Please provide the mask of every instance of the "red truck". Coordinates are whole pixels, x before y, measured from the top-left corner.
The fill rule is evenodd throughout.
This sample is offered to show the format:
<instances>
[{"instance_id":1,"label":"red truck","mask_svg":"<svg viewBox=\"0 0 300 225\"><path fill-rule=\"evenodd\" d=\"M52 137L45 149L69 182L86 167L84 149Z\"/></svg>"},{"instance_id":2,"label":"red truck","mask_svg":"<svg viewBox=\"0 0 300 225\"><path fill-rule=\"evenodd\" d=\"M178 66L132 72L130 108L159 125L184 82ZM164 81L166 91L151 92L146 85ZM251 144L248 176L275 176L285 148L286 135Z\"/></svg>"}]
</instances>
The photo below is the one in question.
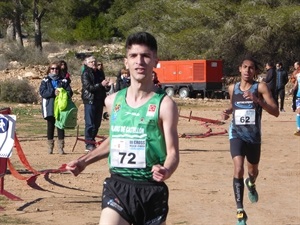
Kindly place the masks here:
<instances>
[{"instance_id":1,"label":"red truck","mask_svg":"<svg viewBox=\"0 0 300 225\"><path fill-rule=\"evenodd\" d=\"M196 97L199 93L203 97L217 97L215 96L225 97L226 93L223 83L223 67L222 60L177 60L173 61L159 61L158 65L154 70L157 74L157 75L162 87L170 97L176 94L183 98L190 97Z\"/></svg>"}]
</instances>

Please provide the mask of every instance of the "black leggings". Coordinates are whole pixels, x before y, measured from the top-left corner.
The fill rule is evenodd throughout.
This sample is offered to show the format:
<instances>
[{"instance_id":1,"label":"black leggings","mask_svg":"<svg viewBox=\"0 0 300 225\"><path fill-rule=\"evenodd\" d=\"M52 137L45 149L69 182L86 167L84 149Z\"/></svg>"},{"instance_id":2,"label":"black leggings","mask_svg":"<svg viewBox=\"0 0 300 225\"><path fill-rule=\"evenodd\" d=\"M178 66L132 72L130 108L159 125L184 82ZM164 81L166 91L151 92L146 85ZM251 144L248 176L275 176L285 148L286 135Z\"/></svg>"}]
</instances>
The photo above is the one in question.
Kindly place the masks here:
<instances>
[{"instance_id":1,"label":"black leggings","mask_svg":"<svg viewBox=\"0 0 300 225\"><path fill-rule=\"evenodd\" d=\"M49 140L53 140L54 138L55 122L55 117L51 116L46 118L47 122L47 139ZM57 128L58 139L60 140L64 139L65 135L64 129L61 129Z\"/></svg>"}]
</instances>

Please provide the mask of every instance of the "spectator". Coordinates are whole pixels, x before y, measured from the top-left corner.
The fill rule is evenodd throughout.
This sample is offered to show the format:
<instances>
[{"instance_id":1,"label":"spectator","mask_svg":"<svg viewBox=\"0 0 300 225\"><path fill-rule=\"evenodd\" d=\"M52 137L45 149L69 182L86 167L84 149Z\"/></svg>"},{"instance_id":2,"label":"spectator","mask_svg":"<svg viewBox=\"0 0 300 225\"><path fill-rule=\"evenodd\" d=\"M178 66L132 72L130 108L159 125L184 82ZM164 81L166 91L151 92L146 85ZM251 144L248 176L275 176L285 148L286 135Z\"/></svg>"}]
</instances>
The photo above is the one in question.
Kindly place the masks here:
<instances>
[{"instance_id":1,"label":"spectator","mask_svg":"<svg viewBox=\"0 0 300 225\"><path fill-rule=\"evenodd\" d=\"M71 83L71 78L70 78L71 76L68 71L68 67L66 61L62 60L60 61L59 62L59 63L61 74L62 79L67 79L68 82Z\"/></svg>"},{"instance_id":2,"label":"spectator","mask_svg":"<svg viewBox=\"0 0 300 225\"><path fill-rule=\"evenodd\" d=\"M105 77L104 67L102 62L98 61L97 64L97 70ZM108 89L107 94L111 94L115 92L114 88L114 84L111 82L109 82L107 89L107 91ZM109 79L105 79L109 81L111 80Z\"/></svg>"},{"instance_id":3,"label":"spectator","mask_svg":"<svg viewBox=\"0 0 300 225\"><path fill-rule=\"evenodd\" d=\"M90 55L88 56L86 56L82 62L82 64L80 68L80 73L82 76L82 74L86 68L87 67L86 62L86 58L90 57Z\"/></svg>"},{"instance_id":4,"label":"spectator","mask_svg":"<svg viewBox=\"0 0 300 225\"><path fill-rule=\"evenodd\" d=\"M294 87L297 78L296 77L297 74L300 73L300 65L299 61L296 61L294 64L294 69L295 69L290 78L290 81L293 85ZM293 94L292 101L292 109L294 113L296 110L296 102L298 87L299 85L295 87L295 89L293 88L291 92L292 96Z\"/></svg>"},{"instance_id":5,"label":"spectator","mask_svg":"<svg viewBox=\"0 0 300 225\"><path fill-rule=\"evenodd\" d=\"M98 70L96 66L96 61L95 57L91 56L85 59L85 64L86 66L81 76L82 86L82 94L81 94L84 105L85 132L86 151L91 151L95 149L95 139L97 135L101 123L104 104L104 100L106 96L106 92L109 87L109 81L106 80L104 73Z\"/></svg>"},{"instance_id":6,"label":"spectator","mask_svg":"<svg viewBox=\"0 0 300 225\"><path fill-rule=\"evenodd\" d=\"M277 104L278 105L279 105L278 98L279 96L280 100L280 108L279 106L280 112L285 112L284 108L285 90L285 85L287 84L288 80L288 76L287 72L283 69L283 64L280 62L279 61L276 65L276 72L277 76L276 83L276 94L277 98L275 99Z\"/></svg>"},{"instance_id":7,"label":"spectator","mask_svg":"<svg viewBox=\"0 0 300 225\"><path fill-rule=\"evenodd\" d=\"M265 67L267 71L267 74L265 79L262 80L265 81L273 97L275 102L277 98L276 93L276 71L274 67L274 63L272 62L267 62Z\"/></svg>"},{"instance_id":8,"label":"spectator","mask_svg":"<svg viewBox=\"0 0 300 225\"><path fill-rule=\"evenodd\" d=\"M59 92L58 88L64 88L68 93L68 97L72 97L73 93L71 88L69 84L66 79L62 79L60 75L60 70L59 63L54 62L49 65L47 72L47 75L42 81L40 85L39 91L42 98L42 114L44 119L47 120L47 135L48 153L53 155L54 141L55 120L54 113L54 105L55 99ZM65 154L64 149L64 142L65 134L64 129L57 128L58 140L58 150L59 154Z\"/></svg>"},{"instance_id":9,"label":"spectator","mask_svg":"<svg viewBox=\"0 0 300 225\"><path fill-rule=\"evenodd\" d=\"M294 92L296 97L295 104L295 110L297 114L296 115L296 125L297 129L294 135L299 136L300 136L300 87L299 89L300 83L300 72L299 63L298 61L293 65L295 65L295 69L296 69L293 74L295 81L292 91L293 94Z\"/></svg>"},{"instance_id":10,"label":"spectator","mask_svg":"<svg viewBox=\"0 0 300 225\"><path fill-rule=\"evenodd\" d=\"M104 70L103 63L98 61L97 64L97 68L98 70L103 72L104 74Z\"/></svg>"},{"instance_id":11,"label":"spectator","mask_svg":"<svg viewBox=\"0 0 300 225\"><path fill-rule=\"evenodd\" d=\"M152 73L152 80L155 85L156 86L160 88L161 88L161 85L159 80L158 79L157 73L154 71Z\"/></svg>"},{"instance_id":12,"label":"spectator","mask_svg":"<svg viewBox=\"0 0 300 225\"><path fill-rule=\"evenodd\" d=\"M120 74L117 78L116 83L116 91L118 91L130 86L130 78L129 71L126 69L121 69L121 73Z\"/></svg>"}]
</instances>

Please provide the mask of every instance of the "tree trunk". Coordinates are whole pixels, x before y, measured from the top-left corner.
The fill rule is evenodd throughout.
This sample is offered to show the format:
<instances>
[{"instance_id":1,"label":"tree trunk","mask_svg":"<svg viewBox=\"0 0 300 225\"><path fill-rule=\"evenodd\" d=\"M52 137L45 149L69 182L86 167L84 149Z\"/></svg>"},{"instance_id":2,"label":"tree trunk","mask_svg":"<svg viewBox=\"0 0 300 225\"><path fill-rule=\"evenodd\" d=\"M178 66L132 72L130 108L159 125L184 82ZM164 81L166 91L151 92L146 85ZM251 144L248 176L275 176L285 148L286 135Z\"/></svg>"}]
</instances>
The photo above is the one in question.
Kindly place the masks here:
<instances>
[{"instance_id":1,"label":"tree trunk","mask_svg":"<svg viewBox=\"0 0 300 225\"><path fill-rule=\"evenodd\" d=\"M39 18L35 18L34 20L35 36L35 45L36 49L37 49L41 51L42 51L42 41L41 26L41 22Z\"/></svg>"},{"instance_id":2,"label":"tree trunk","mask_svg":"<svg viewBox=\"0 0 300 225\"><path fill-rule=\"evenodd\" d=\"M14 11L15 15L15 27L16 41L19 46L23 47L23 41L21 25L21 21L20 16L22 12L21 9L21 5L19 0L15 0L15 3L16 7Z\"/></svg>"},{"instance_id":3,"label":"tree trunk","mask_svg":"<svg viewBox=\"0 0 300 225\"><path fill-rule=\"evenodd\" d=\"M38 4L39 1L38 0L34 0L33 3L33 18L34 22L35 36L35 48L38 50L42 51L42 41L41 24L41 20L44 15L46 11L44 7L41 12L42 13L39 13Z\"/></svg>"},{"instance_id":4,"label":"tree trunk","mask_svg":"<svg viewBox=\"0 0 300 225\"><path fill-rule=\"evenodd\" d=\"M8 24L6 31L6 39L11 41L14 40L15 40L15 28L14 24L12 20L10 20L9 19Z\"/></svg>"}]
</instances>

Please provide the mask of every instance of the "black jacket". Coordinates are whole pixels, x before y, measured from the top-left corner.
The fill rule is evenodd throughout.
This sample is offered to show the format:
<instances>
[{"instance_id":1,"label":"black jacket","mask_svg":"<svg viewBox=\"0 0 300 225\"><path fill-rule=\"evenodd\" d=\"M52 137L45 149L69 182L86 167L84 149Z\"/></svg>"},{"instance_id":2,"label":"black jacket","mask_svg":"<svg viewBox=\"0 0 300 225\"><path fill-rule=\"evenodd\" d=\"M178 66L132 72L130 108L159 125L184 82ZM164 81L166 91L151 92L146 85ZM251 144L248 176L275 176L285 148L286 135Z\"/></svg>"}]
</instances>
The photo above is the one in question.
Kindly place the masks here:
<instances>
[{"instance_id":1,"label":"black jacket","mask_svg":"<svg viewBox=\"0 0 300 225\"><path fill-rule=\"evenodd\" d=\"M265 80L264 80L272 93L274 93L276 90L276 79L277 75L276 74L276 70L273 68L271 68L267 70L267 74Z\"/></svg>"},{"instance_id":2,"label":"black jacket","mask_svg":"<svg viewBox=\"0 0 300 225\"><path fill-rule=\"evenodd\" d=\"M286 71L284 69L280 68L281 69L276 70L277 76L276 84L277 90L282 89L284 89L286 84L287 84L288 80L288 75Z\"/></svg>"},{"instance_id":3,"label":"black jacket","mask_svg":"<svg viewBox=\"0 0 300 225\"><path fill-rule=\"evenodd\" d=\"M81 96L84 104L104 104L104 100L106 96L106 88L100 83L105 79L105 75L103 71L95 70L89 67L85 67L85 68L81 76L82 88L82 92Z\"/></svg>"}]
</instances>

